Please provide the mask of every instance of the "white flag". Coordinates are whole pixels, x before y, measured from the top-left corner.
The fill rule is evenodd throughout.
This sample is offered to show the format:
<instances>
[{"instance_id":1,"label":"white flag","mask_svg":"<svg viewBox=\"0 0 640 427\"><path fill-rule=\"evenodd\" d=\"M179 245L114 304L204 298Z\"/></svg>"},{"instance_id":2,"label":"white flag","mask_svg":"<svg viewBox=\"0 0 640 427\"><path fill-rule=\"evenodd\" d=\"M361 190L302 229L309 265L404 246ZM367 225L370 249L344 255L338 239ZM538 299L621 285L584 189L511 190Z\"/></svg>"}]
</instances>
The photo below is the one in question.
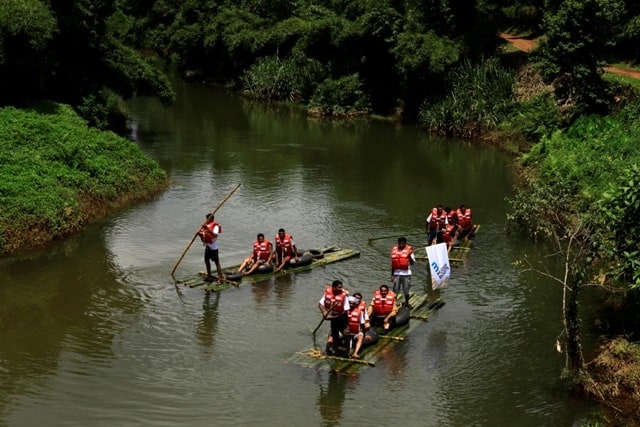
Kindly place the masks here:
<instances>
[{"instance_id":1,"label":"white flag","mask_svg":"<svg viewBox=\"0 0 640 427\"><path fill-rule=\"evenodd\" d=\"M447 247L447 243L439 243L439 244L427 246L425 247L429 262L432 279L433 288L436 289L444 287L447 285L451 270L448 257Z\"/></svg>"}]
</instances>

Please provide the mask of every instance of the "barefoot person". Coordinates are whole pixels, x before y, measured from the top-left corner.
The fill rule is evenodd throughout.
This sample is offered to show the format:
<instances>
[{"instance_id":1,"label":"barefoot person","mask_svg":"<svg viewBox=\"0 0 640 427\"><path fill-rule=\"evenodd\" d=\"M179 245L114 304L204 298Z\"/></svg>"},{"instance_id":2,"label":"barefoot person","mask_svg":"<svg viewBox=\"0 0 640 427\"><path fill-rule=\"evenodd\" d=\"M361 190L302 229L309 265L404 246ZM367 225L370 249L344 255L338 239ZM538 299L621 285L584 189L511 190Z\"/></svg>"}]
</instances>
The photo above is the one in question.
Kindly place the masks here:
<instances>
[{"instance_id":1,"label":"barefoot person","mask_svg":"<svg viewBox=\"0 0 640 427\"><path fill-rule=\"evenodd\" d=\"M261 266L270 266L274 252L272 243L266 239L263 233L258 233L256 239L253 243L253 250L251 255L243 261L238 270L244 275L248 275L252 273Z\"/></svg>"},{"instance_id":2,"label":"barefoot person","mask_svg":"<svg viewBox=\"0 0 640 427\"><path fill-rule=\"evenodd\" d=\"M273 272L277 272L286 266L291 259L298 260L297 252L297 248L293 240L292 236L285 232L284 228L280 228L275 238L276 267Z\"/></svg>"},{"instance_id":3,"label":"barefoot person","mask_svg":"<svg viewBox=\"0 0 640 427\"><path fill-rule=\"evenodd\" d=\"M383 329L383 334L385 334L395 326L395 318L397 314L396 294L392 291L390 291L387 285L383 284L375 292L368 308L368 316L373 326L381 326Z\"/></svg>"},{"instance_id":4,"label":"barefoot person","mask_svg":"<svg viewBox=\"0 0 640 427\"><path fill-rule=\"evenodd\" d=\"M225 278L220 265L219 256L218 237L221 232L221 227L219 223L214 220L214 216L211 212L206 215L206 220L198 234L205 246L204 258L207 274L205 281L212 282L215 280L211 273L211 261L215 262L218 278L218 282L222 282Z\"/></svg>"},{"instance_id":5,"label":"barefoot person","mask_svg":"<svg viewBox=\"0 0 640 427\"><path fill-rule=\"evenodd\" d=\"M391 281L393 284L393 290L397 295L402 291L404 295L404 300L403 305L409 305L409 300L411 284L411 276L412 274L410 266L415 263L414 247L407 245L407 240L404 236L397 239L398 244L392 248L391 255L391 268L392 272Z\"/></svg>"},{"instance_id":6,"label":"barefoot person","mask_svg":"<svg viewBox=\"0 0 640 427\"><path fill-rule=\"evenodd\" d=\"M473 222L471 209L466 206L467 205L462 204L458 209L456 213L458 221L458 239L468 240L474 233L477 227Z\"/></svg>"},{"instance_id":7,"label":"barefoot person","mask_svg":"<svg viewBox=\"0 0 640 427\"><path fill-rule=\"evenodd\" d=\"M319 308L322 314L325 319L330 319L330 331L327 340L325 354L336 354L340 341L340 336L347 325L347 313L350 308L348 297L348 291L343 288L343 282L339 280L334 280L331 285L326 286L323 296L319 302Z\"/></svg>"},{"instance_id":8,"label":"barefoot person","mask_svg":"<svg viewBox=\"0 0 640 427\"><path fill-rule=\"evenodd\" d=\"M362 299L362 295L357 291L354 295L348 298L350 304L350 308L348 312L348 332L345 341L347 349L354 349L350 356L352 358L356 359L360 358L359 352L363 345L366 330L369 326L369 319L367 314L366 303Z\"/></svg>"}]
</instances>

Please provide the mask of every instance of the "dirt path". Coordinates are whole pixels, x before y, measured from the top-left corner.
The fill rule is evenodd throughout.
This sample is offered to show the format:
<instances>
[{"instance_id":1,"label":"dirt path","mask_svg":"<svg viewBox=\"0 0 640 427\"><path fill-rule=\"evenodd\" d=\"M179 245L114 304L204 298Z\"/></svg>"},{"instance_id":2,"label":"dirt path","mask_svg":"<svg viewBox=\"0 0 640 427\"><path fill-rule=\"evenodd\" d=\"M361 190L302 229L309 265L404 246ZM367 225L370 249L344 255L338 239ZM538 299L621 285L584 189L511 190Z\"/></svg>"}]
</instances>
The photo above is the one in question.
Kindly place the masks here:
<instances>
[{"instance_id":1,"label":"dirt path","mask_svg":"<svg viewBox=\"0 0 640 427\"><path fill-rule=\"evenodd\" d=\"M530 52L536 45L536 41L528 39L519 37L505 33L500 33L500 37L502 38L516 47L520 50L526 52ZM604 67L604 71L615 74L633 78L640 79L640 72L636 71L622 69L614 67Z\"/></svg>"}]
</instances>

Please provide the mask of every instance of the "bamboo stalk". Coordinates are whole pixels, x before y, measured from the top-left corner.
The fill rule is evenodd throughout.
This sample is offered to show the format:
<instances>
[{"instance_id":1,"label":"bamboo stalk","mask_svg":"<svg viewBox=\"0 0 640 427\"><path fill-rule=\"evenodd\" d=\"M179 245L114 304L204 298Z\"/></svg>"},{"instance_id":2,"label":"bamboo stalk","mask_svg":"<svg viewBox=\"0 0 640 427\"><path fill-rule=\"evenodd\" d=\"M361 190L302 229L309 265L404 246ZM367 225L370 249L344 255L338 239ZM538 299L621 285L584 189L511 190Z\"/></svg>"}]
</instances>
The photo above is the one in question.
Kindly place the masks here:
<instances>
[{"instance_id":1,"label":"bamboo stalk","mask_svg":"<svg viewBox=\"0 0 640 427\"><path fill-rule=\"evenodd\" d=\"M316 354L301 352L297 352L297 354L318 359L329 360L333 360L346 362L362 364L370 366L375 366L375 362L373 361L351 358L336 356L326 355L319 352Z\"/></svg>"},{"instance_id":2,"label":"bamboo stalk","mask_svg":"<svg viewBox=\"0 0 640 427\"><path fill-rule=\"evenodd\" d=\"M369 245L372 241L378 240L385 239L402 236L412 236L424 234L426 233L422 231L421 232L403 233L398 233L391 235L369 238L368 241Z\"/></svg>"},{"instance_id":3,"label":"bamboo stalk","mask_svg":"<svg viewBox=\"0 0 640 427\"><path fill-rule=\"evenodd\" d=\"M387 339L399 341L403 341L407 338L404 337L396 336L383 335L379 335L378 338L381 339ZM409 316L412 317L414 316Z\"/></svg>"}]
</instances>

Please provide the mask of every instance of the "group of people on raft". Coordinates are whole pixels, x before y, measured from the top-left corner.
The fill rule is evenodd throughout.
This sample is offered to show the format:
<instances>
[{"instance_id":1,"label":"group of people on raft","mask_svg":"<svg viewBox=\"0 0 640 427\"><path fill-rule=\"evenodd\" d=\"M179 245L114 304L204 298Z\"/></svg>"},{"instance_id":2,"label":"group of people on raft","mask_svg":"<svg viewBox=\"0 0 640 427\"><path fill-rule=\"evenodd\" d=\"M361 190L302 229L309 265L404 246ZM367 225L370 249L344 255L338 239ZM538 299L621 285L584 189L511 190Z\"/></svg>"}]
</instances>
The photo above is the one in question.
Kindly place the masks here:
<instances>
[{"instance_id":1,"label":"group of people on raft","mask_svg":"<svg viewBox=\"0 0 640 427\"><path fill-rule=\"evenodd\" d=\"M467 240L472 237L477 227L472 220L472 210L463 204L457 210L439 205L433 208L428 214L425 222L426 232L428 236L428 245L445 242L447 245L448 252L461 239Z\"/></svg>"},{"instance_id":2,"label":"group of people on raft","mask_svg":"<svg viewBox=\"0 0 640 427\"><path fill-rule=\"evenodd\" d=\"M359 358L361 349L377 342L376 326L381 328L384 335L392 328L408 323L410 315L411 266L415 263L414 248L407 244L407 239L402 236L391 250L391 279L393 291L385 283L375 291L369 304L364 301L361 293L356 292L351 297L340 280L336 280L330 285L326 287L323 295L319 302L319 307L324 319L330 319L331 325L327 340L325 353L329 355L338 355L342 353L351 358ZM456 211L438 204L426 217L426 230L429 245L446 242L449 251L458 240L471 238L477 227L473 222L471 209L463 204ZM398 305L396 297L402 291L404 298L402 305Z\"/></svg>"},{"instance_id":3,"label":"group of people on raft","mask_svg":"<svg viewBox=\"0 0 640 427\"><path fill-rule=\"evenodd\" d=\"M383 328L381 334L385 334L392 328L406 324L409 320L409 308L405 305L398 307L395 294L387 285L383 284L374 293L371 301L368 306L361 293L357 292L350 296L348 291L340 280L334 280L331 285L327 286L322 297L319 302L319 307L324 319L330 320L330 331L327 338L325 353L329 355L343 355L355 359L360 358L360 350L370 345L377 343L378 337L375 327Z\"/></svg>"},{"instance_id":4,"label":"group of people on raft","mask_svg":"<svg viewBox=\"0 0 640 427\"><path fill-rule=\"evenodd\" d=\"M242 263L237 271L242 275L247 275L262 267L268 267L270 271L277 272L291 263L299 260L297 248L292 236L281 227L274 238L275 246L266 239L263 233L259 233L253 244L252 252ZM218 275L217 281L220 283L227 279L223 273L219 260L218 237L221 232L221 225L216 221L213 214L209 213L198 234L205 247L204 258L207 274L204 280L210 282L216 280L211 273L211 260L215 264Z\"/></svg>"},{"instance_id":5,"label":"group of people on raft","mask_svg":"<svg viewBox=\"0 0 640 427\"><path fill-rule=\"evenodd\" d=\"M286 232L282 227L274 237L275 247L270 241L266 240L263 233L257 234L257 238L253 243L253 249L251 254L243 261L238 270L243 275L249 275L261 267L266 266L273 267L273 271L277 272L288 265L292 260L297 263L298 257L298 250L292 236Z\"/></svg>"}]
</instances>

